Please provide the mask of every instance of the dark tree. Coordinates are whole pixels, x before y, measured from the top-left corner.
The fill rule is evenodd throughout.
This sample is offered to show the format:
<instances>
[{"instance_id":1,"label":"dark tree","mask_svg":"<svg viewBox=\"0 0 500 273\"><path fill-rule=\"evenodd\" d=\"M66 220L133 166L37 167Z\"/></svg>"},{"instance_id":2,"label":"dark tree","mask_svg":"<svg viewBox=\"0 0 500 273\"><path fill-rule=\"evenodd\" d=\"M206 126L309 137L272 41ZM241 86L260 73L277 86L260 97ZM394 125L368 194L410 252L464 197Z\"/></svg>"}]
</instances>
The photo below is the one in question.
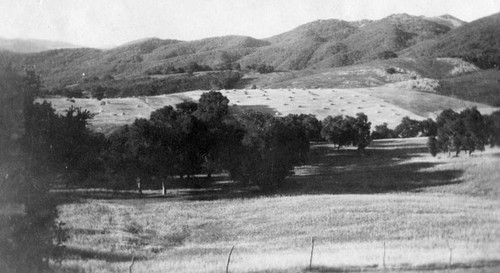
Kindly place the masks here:
<instances>
[{"instance_id":1,"label":"dark tree","mask_svg":"<svg viewBox=\"0 0 500 273\"><path fill-rule=\"evenodd\" d=\"M476 150L484 151L484 147L488 141L488 131L487 124L484 119L480 112L475 108L468 108L464 110L460 113L460 117L463 123L464 129L462 136L463 149L469 152L469 155Z\"/></svg>"},{"instance_id":2,"label":"dark tree","mask_svg":"<svg viewBox=\"0 0 500 273\"><path fill-rule=\"evenodd\" d=\"M210 91L202 94L199 100L198 108L195 114L197 118L204 122L217 124L221 123L223 119L228 113L228 108L229 100L219 92L215 91Z\"/></svg>"},{"instance_id":3,"label":"dark tree","mask_svg":"<svg viewBox=\"0 0 500 273\"><path fill-rule=\"evenodd\" d=\"M355 124L356 136L353 141L352 144L358 147L358 150L364 150L370 143L371 142L370 133L371 122L368 122L368 117L363 113L358 113L356 116Z\"/></svg>"},{"instance_id":4,"label":"dark tree","mask_svg":"<svg viewBox=\"0 0 500 273\"><path fill-rule=\"evenodd\" d=\"M405 138L417 137L421 131L420 122L416 120L411 119L407 116L402 119L400 124L394 129L394 132L398 137Z\"/></svg>"},{"instance_id":5,"label":"dark tree","mask_svg":"<svg viewBox=\"0 0 500 273\"><path fill-rule=\"evenodd\" d=\"M245 183L253 183L257 185L265 191L270 191L275 190L283 186L284 180L288 175L292 174L293 167L305 162L309 147L309 143L303 125L292 118L276 118L271 115L253 112L243 114L239 119L245 130L245 134L242 140L241 154L238 154L238 161L237 166L233 166L231 175L235 178Z\"/></svg>"},{"instance_id":6,"label":"dark tree","mask_svg":"<svg viewBox=\"0 0 500 273\"><path fill-rule=\"evenodd\" d=\"M389 128L387 123L383 123L383 124L375 126L375 130L372 132L371 137L373 139L381 139L394 138L395 136L395 134L393 130Z\"/></svg>"},{"instance_id":7,"label":"dark tree","mask_svg":"<svg viewBox=\"0 0 500 273\"><path fill-rule=\"evenodd\" d=\"M487 127L488 133L488 141L491 146L500 146L500 111L496 111L491 114L487 116L485 116L485 122Z\"/></svg>"},{"instance_id":8,"label":"dark tree","mask_svg":"<svg viewBox=\"0 0 500 273\"><path fill-rule=\"evenodd\" d=\"M341 115L337 115L339 116L333 117L329 116L322 122L323 126L321 133L322 137L326 140L332 143L337 146L337 149L339 149L343 146L351 145L357 137L357 131L355 127L356 119L352 117L348 116L345 117Z\"/></svg>"},{"instance_id":9,"label":"dark tree","mask_svg":"<svg viewBox=\"0 0 500 273\"><path fill-rule=\"evenodd\" d=\"M41 84L40 77L32 70L28 70L26 75L23 79L13 71L0 71L0 85L3 91L0 95L0 102L2 106L0 113L0 141L2 145L0 153L0 180L2 187L0 197L0 204L7 203L19 208L20 212L0 216L0 256L3 260L0 264L0 271L11 272L44 272L49 270L49 258L55 258L65 237L56 221L57 215L56 207L49 193L51 180L57 178L57 173L51 172L60 168L59 163L63 160L49 161L56 158L50 153L51 149L46 144L49 140L45 131L57 127L57 117L48 104L40 105L33 105L34 97L40 92ZM44 129L40 128L41 124L36 124L34 120L43 120L43 124L48 126Z\"/></svg>"},{"instance_id":10,"label":"dark tree","mask_svg":"<svg viewBox=\"0 0 500 273\"><path fill-rule=\"evenodd\" d=\"M321 141L322 139L321 135L322 125L321 121L318 120L315 115L309 114L302 114L298 115L290 115L288 116L296 120L306 129L306 134L307 138L311 141Z\"/></svg>"},{"instance_id":11,"label":"dark tree","mask_svg":"<svg viewBox=\"0 0 500 273\"><path fill-rule=\"evenodd\" d=\"M461 145L461 136L463 133L463 125L460 119L460 115L451 109L448 109L441 112L436 121L438 129L437 137L440 148L441 151L451 153L451 151L455 150L457 155L459 154Z\"/></svg>"},{"instance_id":12,"label":"dark tree","mask_svg":"<svg viewBox=\"0 0 500 273\"><path fill-rule=\"evenodd\" d=\"M428 149L432 156L436 156L439 151L439 146L438 141L435 136L430 136L428 139L427 145Z\"/></svg>"},{"instance_id":13,"label":"dark tree","mask_svg":"<svg viewBox=\"0 0 500 273\"><path fill-rule=\"evenodd\" d=\"M429 118L426 120L420 121L420 125L419 125L422 135L428 137L437 135L437 123L433 120Z\"/></svg>"}]
</instances>

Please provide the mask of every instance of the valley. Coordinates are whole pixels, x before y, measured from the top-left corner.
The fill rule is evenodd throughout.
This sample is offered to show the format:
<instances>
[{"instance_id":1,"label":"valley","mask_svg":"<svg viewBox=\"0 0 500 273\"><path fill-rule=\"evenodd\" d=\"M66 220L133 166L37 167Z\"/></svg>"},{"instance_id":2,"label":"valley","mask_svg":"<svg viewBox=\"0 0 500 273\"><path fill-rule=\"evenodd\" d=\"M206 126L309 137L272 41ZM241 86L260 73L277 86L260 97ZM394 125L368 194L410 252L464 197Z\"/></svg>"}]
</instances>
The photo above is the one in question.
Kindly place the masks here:
<instances>
[{"instance_id":1,"label":"valley","mask_svg":"<svg viewBox=\"0 0 500 273\"><path fill-rule=\"evenodd\" d=\"M62 42L0 38L0 106L0 155L0 272L14 272L52 272L65 273L152 272L433 272L444 273L499 272L500 264L500 12L467 23L448 14L431 17L399 13L372 20L316 20L267 38L233 35L190 40L150 38L140 39L107 49L85 48Z\"/></svg>"}]
</instances>

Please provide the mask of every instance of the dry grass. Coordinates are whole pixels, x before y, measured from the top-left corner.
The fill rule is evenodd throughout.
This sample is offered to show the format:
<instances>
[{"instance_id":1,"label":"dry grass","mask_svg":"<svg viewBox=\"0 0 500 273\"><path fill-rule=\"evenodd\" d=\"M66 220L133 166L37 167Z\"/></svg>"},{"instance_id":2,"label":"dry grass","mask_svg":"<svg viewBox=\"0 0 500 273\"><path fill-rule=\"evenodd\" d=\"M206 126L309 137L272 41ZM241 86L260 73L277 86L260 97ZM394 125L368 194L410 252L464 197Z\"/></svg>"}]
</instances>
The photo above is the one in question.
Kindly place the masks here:
<instances>
[{"instance_id":1,"label":"dry grass","mask_svg":"<svg viewBox=\"0 0 500 273\"><path fill-rule=\"evenodd\" d=\"M448 242L453 249L453 264L462 263L469 267L477 263L500 260L500 204L498 198L500 149L490 149L473 157L449 158L445 156L433 158L424 153L425 139L377 141L362 157L353 150L335 151L328 145L313 146L310 165L297 169L297 175L291 178L299 186L274 196L260 196L248 195L248 199L230 193L206 202L195 195L179 196L172 193L168 198L155 197L151 191L150 196L142 199L89 198L60 205L60 218L68 224L71 237L68 243L68 258L57 272L126 272L134 255L137 259L132 272L223 272L230 248L235 246L230 265L230 272L297 272L305 269L309 264L310 239L313 235L317 241L313 262L319 272L352 266L375 269L382 267L383 241L387 247L386 264L391 267L447 265L449 257ZM225 183L216 183L221 188Z\"/></svg>"},{"instance_id":2,"label":"dry grass","mask_svg":"<svg viewBox=\"0 0 500 273\"><path fill-rule=\"evenodd\" d=\"M460 109L466 107L476 106L481 110L490 111L495 109L482 104L465 101L429 93L422 93L390 86L353 89L251 89L221 90L222 94L230 99L231 111L236 112L249 109L267 112L276 115L298 114L303 113L316 115L320 120L329 115L335 116L340 114L354 116L361 111L367 114L373 126L386 123L392 128L396 127L404 116L419 120L429 117L434 117L444 108ZM164 95L149 97L104 99L105 105L95 99L75 99L74 103L64 98L50 98L46 100L52 103L57 111L62 112L72 104L83 108L97 114L92 124L96 131L107 133L120 125L132 123L136 118L148 118L151 112L166 105L174 105L186 100L197 101L204 90L168 95Z\"/></svg>"}]
</instances>

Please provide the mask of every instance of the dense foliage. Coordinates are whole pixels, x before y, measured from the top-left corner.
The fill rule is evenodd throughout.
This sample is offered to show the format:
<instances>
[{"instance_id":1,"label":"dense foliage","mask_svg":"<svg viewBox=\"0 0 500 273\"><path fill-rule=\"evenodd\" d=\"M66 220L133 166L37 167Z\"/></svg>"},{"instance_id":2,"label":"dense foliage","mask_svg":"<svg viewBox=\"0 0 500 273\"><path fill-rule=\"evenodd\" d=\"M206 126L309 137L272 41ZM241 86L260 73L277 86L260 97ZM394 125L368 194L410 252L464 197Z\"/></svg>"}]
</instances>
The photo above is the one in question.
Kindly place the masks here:
<instances>
[{"instance_id":1,"label":"dense foliage","mask_svg":"<svg viewBox=\"0 0 500 273\"><path fill-rule=\"evenodd\" d=\"M493 145L496 144L494 139L497 138L498 126L497 122L492 122L495 116L498 117L498 112L493 114L490 118L484 118L476 108L468 108L458 113L450 109L442 111L437 120L437 136L430 136L428 143L429 150L432 155L435 155L439 152L445 152L449 154L454 151L457 157L462 150L471 154L476 150L483 151L488 142Z\"/></svg>"},{"instance_id":2,"label":"dense foliage","mask_svg":"<svg viewBox=\"0 0 500 273\"><path fill-rule=\"evenodd\" d=\"M194 90L207 90L230 89L241 79L242 75L234 71L222 71L220 72L210 72L192 75L184 74L153 77L145 77L130 79L125 79L117 80L104 78L93 81L83 82L78 85L54 90L54 94L70 97L79 97L86 96L100 99L104 98L140 96L146 96L177 93Z\"/></svg>"},{"instance_id":3,"label":"dense foliage","mask_svg":"<svg viewBox=\"0 0 500 273\"><path fill-rule=\"evenodd\" d=\"M17 134L3 135L1 143L9 145L8 153L1 153L0 169L2 190L0 205L7 205L18 209L17 213L2 215L0 230L0 271L9 272L45 272L49 266L49 259L53 258L58 259L62 245L66 237L63 231L61 223L56 223L57 213L56 206L49 194L52 182L55 178L68 173L75 169L79 162L78 157L89 152L84 150L86 143L78 143L88 132L85 127L86 121L90 117L88 112L73 108L69 109L66 116L57 116L49 104L33 104L34 98L39 92L41 83L40 78L34 71L28 70L26 76L21 79L12 71L7 71L8 77L4 80L17 82L9 86L14 88L11 93L3 96L1 102L5 109L0 117L0 123L16 127L22 124L22 130L17 131L23 135L13 138ZM11 112L22 112L21 116L16 120L9 119ZM72 147L75 142L83 149Z\"/></svg>"},{"instance_id":4,"label":"dense foliage","mask_svg":"<svg viewBox=\"0 0 500 273\"><path fill-rule=\"evenodd\" d=\"M359 150L363 150L371 142L370 133L370 128L371 124L366 115L362 113L358 113L355 117L338 115L334 117L328 116L322 123L323 127L321 131L321 137L337 146L338 150L340 147L350 145L357 146Z\"/></svg>"}]
</instances>

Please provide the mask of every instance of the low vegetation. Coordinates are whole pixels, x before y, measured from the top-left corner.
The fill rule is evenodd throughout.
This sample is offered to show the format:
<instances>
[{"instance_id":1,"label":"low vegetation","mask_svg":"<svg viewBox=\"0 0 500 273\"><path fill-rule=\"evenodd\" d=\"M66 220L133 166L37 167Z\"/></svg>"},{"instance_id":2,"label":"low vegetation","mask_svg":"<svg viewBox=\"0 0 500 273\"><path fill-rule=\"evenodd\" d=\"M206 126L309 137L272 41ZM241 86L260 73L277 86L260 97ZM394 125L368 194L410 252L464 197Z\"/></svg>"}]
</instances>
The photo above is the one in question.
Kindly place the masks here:
<instances>
[{"instance_id":1,"label":"low vegetation","mask_svg":"<svg viewBox=\"0 0 500 273\"><path fill-rule=\"evenodd\" d=\"M209 90L230 89L234 87L243 75L234 71L223 71L221 72L210 72L191 75L187 74L142 77L131 79L123 79L119 80L103 78L85 82L73 86L57 89L48 94L62 95L61 96L78 98L85 97L89 97L101 99L104 98L111 98L141 96L150 96L176 93L194 90Z\"/></svg>"}]
</instances>

